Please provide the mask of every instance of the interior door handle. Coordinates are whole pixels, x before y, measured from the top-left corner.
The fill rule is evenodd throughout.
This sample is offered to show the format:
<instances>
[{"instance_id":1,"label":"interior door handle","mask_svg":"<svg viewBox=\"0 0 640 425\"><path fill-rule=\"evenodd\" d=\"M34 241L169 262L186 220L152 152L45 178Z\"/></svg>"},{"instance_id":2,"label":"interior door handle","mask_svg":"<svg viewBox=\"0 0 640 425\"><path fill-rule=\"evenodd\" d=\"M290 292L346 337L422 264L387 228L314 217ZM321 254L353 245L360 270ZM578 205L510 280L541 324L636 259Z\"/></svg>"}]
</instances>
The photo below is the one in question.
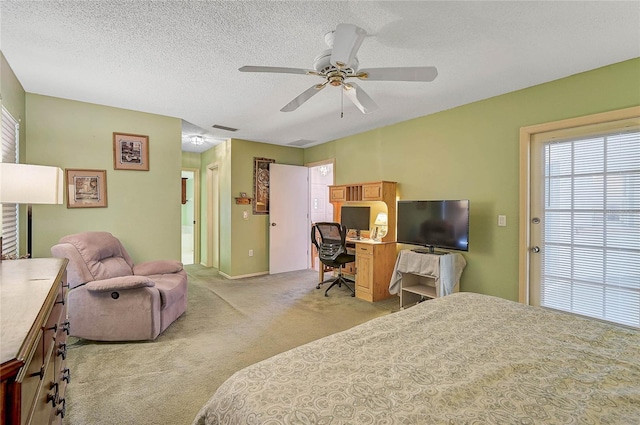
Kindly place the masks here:
<instances>
[{"instance_id":1,"label":"interior door handle","mask_svg":"<svg viewBox=\"0 0 640 425\"><path fill-rule=\"evenodd\" d=\"M270 223L272 224L270 225L275 227L276 225L276 223Z\"/></svg>"}]
</instances>

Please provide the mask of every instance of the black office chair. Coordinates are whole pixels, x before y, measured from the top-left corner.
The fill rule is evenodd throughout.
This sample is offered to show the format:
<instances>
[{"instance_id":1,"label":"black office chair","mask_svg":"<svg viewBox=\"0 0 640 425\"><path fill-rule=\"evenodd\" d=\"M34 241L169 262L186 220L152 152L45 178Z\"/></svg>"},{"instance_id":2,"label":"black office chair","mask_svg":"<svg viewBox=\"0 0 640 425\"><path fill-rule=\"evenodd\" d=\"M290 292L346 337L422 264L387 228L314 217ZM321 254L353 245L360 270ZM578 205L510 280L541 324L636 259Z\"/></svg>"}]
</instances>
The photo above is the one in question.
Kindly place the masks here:
<instances>
[{"instance_id":1,"label":"black office chair","mask_svg":"<svg viewBox=\"0 0 640 425\"><path fill-rule=\"evenodd\" d=\"M328 292L333 286L337 285L340 287L344 284L352 293L355 297L355 291L347 282L342 273L342 267L346 264L355 261L355 254L347 254L346 241L346 236L347 230L345 226L334 222L320 222L313 224L311 232L311 240L318 251L320 261L327 266L338 269L338 276L332 281L330 286L325 290L325 296L328 296ZM318 284L316 288L319 289L324 282Z\"/></svg>"}]
</instances>

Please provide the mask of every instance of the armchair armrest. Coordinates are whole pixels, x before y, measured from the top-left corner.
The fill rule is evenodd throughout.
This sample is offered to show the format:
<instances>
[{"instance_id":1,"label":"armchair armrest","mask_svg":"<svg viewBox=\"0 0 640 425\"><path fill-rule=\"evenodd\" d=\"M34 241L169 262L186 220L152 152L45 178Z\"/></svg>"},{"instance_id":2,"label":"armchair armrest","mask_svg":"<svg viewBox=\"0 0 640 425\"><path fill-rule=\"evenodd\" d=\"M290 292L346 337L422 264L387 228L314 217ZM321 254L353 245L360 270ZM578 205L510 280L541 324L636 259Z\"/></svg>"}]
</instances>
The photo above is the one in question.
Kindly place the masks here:
<instances>
[{"instance_id":1,"label":"armchair armrest","mask_svg":"<svg viewBox=\"0 0 640 425\"><path fill-rule=\"evenodd\" d=\"M177 273L183 269L183 265L181 262L173 260L154 260L134 265L133 270L134 275L145 276L153 275L158 274L166 274Z\"/></svg>"},{"instance_id":2,"label":"armchair armrest","mask_svg":"<svg viewBox=\"0 0 640 425\"><path fill-rule=\"evenodd\" d=\"M89 282L86 285L88 291L93 292L101 292L134 289L144 287L151 287L155 286L155 282L144 276L122 276L113 278Z\"/></svg>"}]
</instances>

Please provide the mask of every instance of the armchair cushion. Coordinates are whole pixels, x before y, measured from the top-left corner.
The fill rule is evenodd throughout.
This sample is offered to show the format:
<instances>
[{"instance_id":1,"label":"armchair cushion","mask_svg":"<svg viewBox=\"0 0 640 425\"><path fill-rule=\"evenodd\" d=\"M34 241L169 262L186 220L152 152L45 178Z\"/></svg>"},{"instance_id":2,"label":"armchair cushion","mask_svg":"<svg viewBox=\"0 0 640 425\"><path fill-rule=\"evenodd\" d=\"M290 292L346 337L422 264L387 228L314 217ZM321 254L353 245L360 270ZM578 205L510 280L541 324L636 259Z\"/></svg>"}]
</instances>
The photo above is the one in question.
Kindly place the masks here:
<instances>
[{"instance_id":1,"label":"armchair cushion","mask_svg":"<svg viewBox=\"0 0 640 425\"><path fill-rule=\"evenodd\" d=\"M151 276L149 275L164 274L177 273L183 269L183 263L173 260L156 260L154 261L149 261L142 263L133 265L133 271L134 275Z\"/></svg>"},{"instance_id":2,"label":"armchair cushion","mask_svg":"<svg viewBox=\"0 0 640 425\"><path fill-rule=\"evenodd\" d=\"M132 289L143 287L151 287L155 286L155 282L145 276L124 276L120 277L112 278L89 282L86 285L88 291L93 292L97 292L114 291Z\"/></svg>"},{"instance_id":3,"label":"armchair cushion","mask_svg":"<svg viewBox=\"0 0 640 425\"><path fill-rule=\"evenodd\" d=\"M107 279L121 276L132 275L133 264L132 260L118 239L108 232L86 232L65 236L60 239L59 243L67 243L73 246L78 252L84 263L83 267L87 268L94 281L95 280Z\"/></svg>"}]
</instances>

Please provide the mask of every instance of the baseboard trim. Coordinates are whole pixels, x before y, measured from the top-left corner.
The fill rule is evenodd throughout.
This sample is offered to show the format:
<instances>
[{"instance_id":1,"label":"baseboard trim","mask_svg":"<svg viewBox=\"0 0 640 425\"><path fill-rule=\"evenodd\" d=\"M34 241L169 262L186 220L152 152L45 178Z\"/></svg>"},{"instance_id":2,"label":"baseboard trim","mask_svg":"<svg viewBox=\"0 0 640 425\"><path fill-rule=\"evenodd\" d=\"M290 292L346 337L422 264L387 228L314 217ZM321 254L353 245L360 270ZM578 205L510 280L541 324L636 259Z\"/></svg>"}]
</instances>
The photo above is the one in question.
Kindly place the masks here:
<instances>
[{"instance_id":1,"label":"baseboard trim","mask_svg":"<svg viewBox=\"0 0 640 425\"><path fill-rule=\"evenodd\" d=\"M219 274L224 277L228 279L236 279L252 277L264 275L269 274L269 272L268 271L255 273L242 275L232 276L226 274L226 273L219 271Z\"/></svg>"}]
</instances>

